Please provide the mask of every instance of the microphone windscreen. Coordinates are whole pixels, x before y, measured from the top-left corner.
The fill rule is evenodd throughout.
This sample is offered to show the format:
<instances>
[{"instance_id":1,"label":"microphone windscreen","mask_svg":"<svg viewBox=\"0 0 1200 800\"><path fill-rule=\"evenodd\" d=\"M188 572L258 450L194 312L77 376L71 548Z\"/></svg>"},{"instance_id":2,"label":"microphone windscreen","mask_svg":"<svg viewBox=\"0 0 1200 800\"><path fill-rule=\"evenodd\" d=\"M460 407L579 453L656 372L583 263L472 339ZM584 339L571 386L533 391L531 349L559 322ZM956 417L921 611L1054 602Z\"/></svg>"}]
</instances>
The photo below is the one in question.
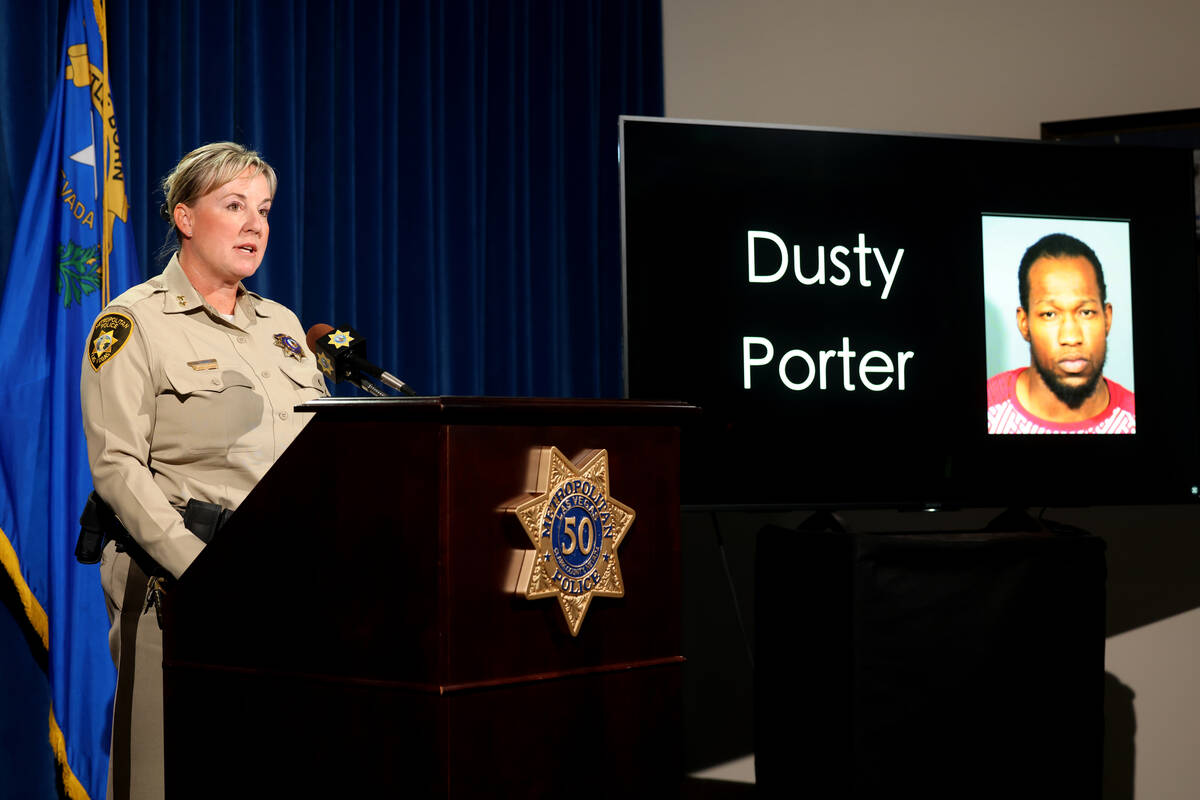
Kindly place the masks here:
<instances>
[{"instance_id":1,"label":"microphone windscreen","mask_svg":"<svg viewBox=\"0 0 1200 800\"><path fill-rule=\"evenodd\" d=\"M306 341L310 352L316 353L319 352L317 345L318 340L333 330L333 326L323 323L319 323L310 327L306 336Z\"/></svg>"}]
</instances>

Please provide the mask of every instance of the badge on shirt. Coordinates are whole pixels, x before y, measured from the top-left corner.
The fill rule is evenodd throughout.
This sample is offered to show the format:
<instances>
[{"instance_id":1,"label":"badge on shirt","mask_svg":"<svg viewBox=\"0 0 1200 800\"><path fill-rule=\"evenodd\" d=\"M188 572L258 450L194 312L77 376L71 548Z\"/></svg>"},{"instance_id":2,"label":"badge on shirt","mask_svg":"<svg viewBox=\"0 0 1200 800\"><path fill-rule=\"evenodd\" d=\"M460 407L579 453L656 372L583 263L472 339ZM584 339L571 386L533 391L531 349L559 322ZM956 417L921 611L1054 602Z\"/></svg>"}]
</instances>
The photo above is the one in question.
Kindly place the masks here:
<instances>
[{"instance_id":1,"label":"badge on shirt","mask_svg":"<svg viewBox=\"0 0 1200 800\"><path fill-rule=\"evenodd\" d=\"M274 343L283 350L285 355L299 361L304 359L304 353L300 345L297 340L284 333L278 333L274 335Z\"/></svg>"},{"instance_id":2,"label":"badge on shirt","mask_svg":"<svg viewBox=\"0 0 1200 800\"><path fill-rule=\"evenodd\" d=\"M89 337L87 355L94 371L99 371L100 367L117 354L130 337L134 328L133 320L125 314L117 312L111 312L103 315L97 320Z\"/></svg>"}]
</instances>

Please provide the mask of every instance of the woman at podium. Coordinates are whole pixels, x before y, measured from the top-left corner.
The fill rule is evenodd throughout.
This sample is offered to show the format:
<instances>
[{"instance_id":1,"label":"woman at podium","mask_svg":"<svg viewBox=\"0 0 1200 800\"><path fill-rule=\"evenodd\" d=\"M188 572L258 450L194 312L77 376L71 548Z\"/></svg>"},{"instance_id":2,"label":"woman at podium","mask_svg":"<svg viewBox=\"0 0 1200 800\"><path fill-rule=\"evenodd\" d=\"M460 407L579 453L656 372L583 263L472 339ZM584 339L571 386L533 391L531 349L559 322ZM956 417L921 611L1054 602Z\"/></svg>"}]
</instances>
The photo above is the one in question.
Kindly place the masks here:
<instances>
[{"instance_id":1,"label":"woman at podium","mask_svg":"<svg viewBox=\"0 0 1200 800\"><path fill-rule=\"evenodd\" d=\"M124 529L103 550L100 569L111 625L109 643L118 672L109 773L109 797L158 798L163 796L161 620L158 603L170 580L182 575L221 525L300 432L309 417L293 413L294 406L328 393L295 313L249 290L242 283L259 269L268 243L270 206L276 189L276 173L257 153L233 142L207 144L187 154L163 181L170 258L163 273L115 298L98 316L86 344L81 383L83 416L95 493L109 505Z\"/></svg>"}]
</instances>

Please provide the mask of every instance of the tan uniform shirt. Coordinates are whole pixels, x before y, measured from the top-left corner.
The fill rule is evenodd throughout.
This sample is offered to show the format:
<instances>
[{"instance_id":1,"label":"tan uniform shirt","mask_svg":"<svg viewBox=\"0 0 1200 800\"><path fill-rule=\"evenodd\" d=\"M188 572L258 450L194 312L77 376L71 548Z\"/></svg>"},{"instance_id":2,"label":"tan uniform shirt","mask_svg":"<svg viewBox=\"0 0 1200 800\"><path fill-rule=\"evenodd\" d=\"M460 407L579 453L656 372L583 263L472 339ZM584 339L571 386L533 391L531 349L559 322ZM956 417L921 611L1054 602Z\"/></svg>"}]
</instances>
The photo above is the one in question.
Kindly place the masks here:
<instances>
[{"instance_id":1,"label":"tan uniform shirt","mask_svg":"<svg viewBox=\"0 0 1200 800\"><path fill-rule=\"evenodd\" d=\"M312 416L293 412L293 406L328 393L297 318L288 308L240 288L233 322L228 322L198 294L173 256L164 273L116 297L98 318L90 336L82 367L81 396L90 465L95 487L147 553L178 578L203 548L203 542L185 529L178 511L191 497L235 510Z\"/></svg>"}]
</instances>

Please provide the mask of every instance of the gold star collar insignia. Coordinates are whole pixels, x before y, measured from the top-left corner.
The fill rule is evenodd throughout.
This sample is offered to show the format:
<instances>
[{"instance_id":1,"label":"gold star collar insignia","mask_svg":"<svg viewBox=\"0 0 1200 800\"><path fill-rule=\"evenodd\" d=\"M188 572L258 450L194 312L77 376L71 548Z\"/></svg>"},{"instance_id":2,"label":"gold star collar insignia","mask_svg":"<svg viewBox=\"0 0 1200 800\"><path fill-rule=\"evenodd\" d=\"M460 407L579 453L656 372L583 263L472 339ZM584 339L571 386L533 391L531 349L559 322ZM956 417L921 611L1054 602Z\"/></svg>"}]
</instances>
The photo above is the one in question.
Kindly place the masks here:
<instances>
[{"instance_id":1,"label":"gold star collar insignia","mask_svg":"<svg viewBox=\"0 0 1200 800\"><path fill-rule=\"evenodd\" d=\"M583 465L579 467L554 447L542 447L539 454L538 485L540 494L512 508L534 547L525 558L517 590L530 600L556 595L572 637L578 634L593 597L623 597L624 589L617 549L635 519L635 510L610 497L607 450L589 450L578 459Z\"/></svg>"}]
</instances>

